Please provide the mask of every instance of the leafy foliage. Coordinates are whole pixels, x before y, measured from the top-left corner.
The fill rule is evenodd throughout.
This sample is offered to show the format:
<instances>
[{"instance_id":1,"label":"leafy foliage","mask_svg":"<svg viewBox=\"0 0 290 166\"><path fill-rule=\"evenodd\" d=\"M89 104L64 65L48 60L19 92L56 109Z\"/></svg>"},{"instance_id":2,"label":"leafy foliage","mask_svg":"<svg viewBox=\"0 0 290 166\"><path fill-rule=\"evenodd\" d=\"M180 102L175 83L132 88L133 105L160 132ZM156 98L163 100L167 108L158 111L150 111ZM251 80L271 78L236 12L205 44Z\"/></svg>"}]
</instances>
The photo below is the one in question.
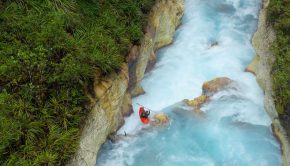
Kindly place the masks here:
<instances>
[{"instance_id":1,"label":"leafy foliage","mask_svg":"<svg viewBox=\"0 0 290 166\"><path fill-rule=\"evenodd\" d=\"M289 29L290 25L290 0L271 0L268 9L268 18L270 22L273 26L275 30L277 38L275 42L272 47L272 51L275 56L276 60L273 66L272 76L273 80L275 95L275 104L278 112L282 114L286 111L290 114L290 110L287 110L287 104L289 108L290 106L290 68L289 63L290 65L290 33Z\"/></svg>"},{"instance_id":2,"label":"leafy foliage","mask_svg":"<svg viewBox=\"0 0 290 166\"><path fill-rule=\"evenodd\" d=\"M139 40L142 35L142 28L145 24L146 15L154 1L150 0L49 0L40 1L35 0L8 0L0 2L0 105L0 165L63 165L76 150L80 135L80 125L89 111L85 106L87 99L84 90L93 80L95 70L99 69L104 75L118 70L126 54L131 43Z\"/></svg>"}]
</instances>

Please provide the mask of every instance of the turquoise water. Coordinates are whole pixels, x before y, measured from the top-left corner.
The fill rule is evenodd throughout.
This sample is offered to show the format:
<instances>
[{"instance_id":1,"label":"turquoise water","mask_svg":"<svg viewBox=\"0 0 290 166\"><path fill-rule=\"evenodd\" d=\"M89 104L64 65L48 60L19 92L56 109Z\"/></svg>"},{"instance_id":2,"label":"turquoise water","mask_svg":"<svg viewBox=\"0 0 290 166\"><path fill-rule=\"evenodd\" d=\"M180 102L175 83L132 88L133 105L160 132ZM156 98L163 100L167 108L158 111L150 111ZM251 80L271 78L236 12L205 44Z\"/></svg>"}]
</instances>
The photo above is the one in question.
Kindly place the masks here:
<instances>
[{"instance_id":1,"label":"turquoise water","mask_svg":"<svg viewBox=\"0 0 290 166\"><path fill-rule=\"evenodd\" d=\"M134 114L127 118L125 124L117 133L122 134L126 132L129 136L116 143L106 142L98 154L97 165L114 166L130 165L139 166L157 165L172 166L176 165L237 166L272 166L281 165L281 156L279 144L273 136L270 127L271 122L264 110L263 93L252 74L243 71L253 58L255 53L250 41L252 36L256 29L260 0L185 0L185 13L182 20L182 24L176 32L173 44L158 51L158 61L154 69L146 75L141 83L147 93L133 99ZM222 91L213 96L212 101L201 108L206 114L205 120L195 117L191 109L180 102L184 99L192 99L200 95L203 82L222 76L226 76L235 81L234 88ZM171 120L170 125L162 128L145 130L138 117L138 107L136 103L140 103L154 110L166 112ZM218 45L211 47L216 41Z\"/></svg>"}]
</instances>

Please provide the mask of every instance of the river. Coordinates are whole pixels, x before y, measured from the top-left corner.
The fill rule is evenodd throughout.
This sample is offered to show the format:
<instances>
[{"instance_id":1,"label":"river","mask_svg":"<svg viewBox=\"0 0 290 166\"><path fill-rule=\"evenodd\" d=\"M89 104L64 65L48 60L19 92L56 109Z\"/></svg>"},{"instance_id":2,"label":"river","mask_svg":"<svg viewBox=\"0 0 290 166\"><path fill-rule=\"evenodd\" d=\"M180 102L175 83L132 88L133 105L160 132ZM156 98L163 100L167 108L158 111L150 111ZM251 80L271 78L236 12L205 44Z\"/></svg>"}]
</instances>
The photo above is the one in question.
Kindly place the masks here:
<instances>
[{"instance_id":1,"label":"river","mask_svg":"<svg viewBox=\"0 0 290 166\"><path fill-rule=\"evenodd\" d=\"M255 55L251 42L251 38L257 27L259 9L261 4L261 0L185 0L185 11L181 25L175 32L174 43L157 51L157 62L153 70L146 74L141 83L146 93L133 99L134 113L126 121L124 126L119 130L118 134L128 133L128 137L115 143L109 141L104 144L98 155L97 165L104 166L179 166L183 165L228 166L275 166L281 165L281 153L280 146L271 131L271 121L264 109L263 92L257 83L254 75L244 71ZM227 77L235 81L235 88L219 92L213 96L210 102L201 108L205 113L206 118L199 118L193 115L191 108L186 106L181 100L186 99L192 99L202 94L202 83L218 77ZM161 111L167 113L170 118L170 125L160 128L143 130L147 127L141 124L138 115L138 107L137 102L155 111Z\"/></svg>"}]
</instances>

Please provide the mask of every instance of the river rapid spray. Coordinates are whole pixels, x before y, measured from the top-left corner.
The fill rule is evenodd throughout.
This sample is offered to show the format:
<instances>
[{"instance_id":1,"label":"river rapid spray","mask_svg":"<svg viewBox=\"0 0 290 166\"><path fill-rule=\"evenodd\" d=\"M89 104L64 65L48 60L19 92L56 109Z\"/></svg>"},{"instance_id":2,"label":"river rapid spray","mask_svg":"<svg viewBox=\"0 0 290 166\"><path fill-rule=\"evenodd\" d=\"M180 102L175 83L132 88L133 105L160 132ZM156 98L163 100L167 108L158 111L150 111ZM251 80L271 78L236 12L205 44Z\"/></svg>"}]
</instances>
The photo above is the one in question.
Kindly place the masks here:
<instances>
[{"instance_id":1,"label":"river rapid spray","mask_svg":"<svg viewBox=\"0 0 290 166\"><path fill-rule=\"evenodd\" d=\"M126 139L114 144L107 142L103 147L98 156L97 165L139 165L218 165L281 165L279 145L273 136L270 127L271 122L264 110L263 99L263 93L256 82L255 78L252 74L243 72L255 54L250 42L252 35L256 28L260 0L185 0L185 12L181 26L176 33L173 44L158 51L158 59L155 68L147 74L141 83L147 93L133 99L135 113L126 119L125 125L119 131L120 135L125 131L129 134L136 135L135 137ZM179 101L186 99L191 99L200 95L203 82L220 76L225 76L235 81L237 86L233 89L226 90L214 95L211 102L201 109L207 114L205 119L199 119L194 116L189 108ZM143 131L138 115L138 107L136 103L140 103L154 110L167 112L172 120L170 126L152 131Z\"/></svg>"}]
</instances>

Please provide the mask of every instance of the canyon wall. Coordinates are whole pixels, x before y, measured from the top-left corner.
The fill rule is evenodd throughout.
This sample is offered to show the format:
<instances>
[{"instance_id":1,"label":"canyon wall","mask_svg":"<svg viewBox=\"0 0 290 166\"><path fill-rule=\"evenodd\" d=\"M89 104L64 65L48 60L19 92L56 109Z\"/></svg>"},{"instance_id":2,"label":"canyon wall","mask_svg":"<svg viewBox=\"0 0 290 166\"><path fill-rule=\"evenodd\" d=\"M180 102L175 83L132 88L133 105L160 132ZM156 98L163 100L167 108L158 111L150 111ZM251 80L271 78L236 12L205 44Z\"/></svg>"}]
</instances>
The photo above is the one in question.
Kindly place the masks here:
<instances>
[{"instance_id":1,"label":"canyon wall","mask_svg":"<svg viewBox=\"0 0 290 166\"><path fill-rule=\"evenodd\" d=\"M276 111L274 102L273 98L274 94L272 87L271 71L273 63L275 59L273 55L271 54L270 50L271 44L275 39L275 35L274 31L271 27L271 25L267 23L267 8L269 4L270 0L263 0L259 16L258 27L252 39L252 43L254 47L256 52L256 56L252 62L246 70L256 75L257 81L261 87L264 91L264 99L265 109L272 121L272 129L274 134L279 141L281 145L282 153L282 162L284 166L290 166L290 155L289 144L287 136L284 130L279 121L278 114Z\"/></svg>"},{"instance_id":2,"label":"canyon wall","mask_svg":"<svg viewBox=\"0 0 290 166\"><path fill-rule=\"evenodd\" d=\"M157 49L172 43L175 30L180 23L184 8L184 4L183 0L157 0L150 13L148 20L148 24L145 30L145 33L140 45L133 45L127 58L127 63L124 64L120 72L104 77L96 77L92 90L91 101L93 108L87 117L82 129L80 144L77 152L68 163L67 165L77 166L81 165L88 166L86 165L92 166L96 165L96 160L98 152L101 146L106 140L109 135L115 133L124 122L124 116L128 116L132 112L131 99L133 97L145 93L139 82L143 79L145 72L151 69L154 65L156 59L155 52Z\"/></svg>"}]
</instances>

